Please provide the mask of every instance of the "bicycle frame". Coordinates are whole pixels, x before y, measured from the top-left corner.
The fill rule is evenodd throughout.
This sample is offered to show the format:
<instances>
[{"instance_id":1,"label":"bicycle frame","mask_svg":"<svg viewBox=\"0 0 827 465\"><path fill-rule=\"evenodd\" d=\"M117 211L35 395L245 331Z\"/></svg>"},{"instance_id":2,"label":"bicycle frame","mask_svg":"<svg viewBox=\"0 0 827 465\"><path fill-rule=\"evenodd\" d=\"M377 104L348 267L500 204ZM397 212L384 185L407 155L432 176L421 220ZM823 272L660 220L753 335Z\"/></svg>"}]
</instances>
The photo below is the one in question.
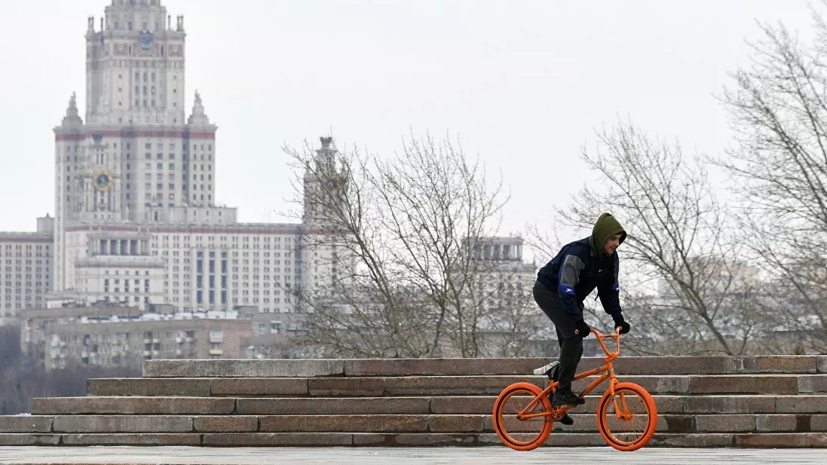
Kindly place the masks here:
<instances>
[{"instance_id":1,"label":"bicycle frame","mask_svg":"<svg viewBox=\"0 0 827 465\"><path fill-rule=\"evenodd\" d=\"M576 375L574 379L578 380L602 373L602 375L591 383L587 387L580 395L581 397L586 395L608 379L610 380L608 390L614 400L615 406L615 411L618 418L629 415L627 407L623 398L623 410L618 409L617 400L615 397L615 386L618 382L613 369L613 361L619 356L620 350L619 340L621 327L617 327L614 334L601 334L592 328L592 332L596 337L606 355L603 366ZM544 409L543 413L536 413L530 414L525 412L533 410L544 396L548 396L557 386L559 382L549 380L549 386L544 389L532 402L517 414L517 418L521 420L539 417L553 417L558 420L570 407L557 408L547 411ZM616 351L610 352L603 340L607 338L614 338L616 343Z\"/></svg>"}]
</instances>

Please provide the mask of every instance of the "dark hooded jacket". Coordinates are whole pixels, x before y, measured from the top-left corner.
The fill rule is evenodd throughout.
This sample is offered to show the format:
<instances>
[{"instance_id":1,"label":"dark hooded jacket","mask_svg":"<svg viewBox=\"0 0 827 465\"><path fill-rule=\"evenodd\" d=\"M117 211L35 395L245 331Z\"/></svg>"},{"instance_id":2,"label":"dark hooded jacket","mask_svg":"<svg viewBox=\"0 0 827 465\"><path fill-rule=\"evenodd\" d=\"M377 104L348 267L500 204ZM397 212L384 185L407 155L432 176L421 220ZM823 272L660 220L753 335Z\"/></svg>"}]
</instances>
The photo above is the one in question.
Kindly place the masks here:
<instances>
[{"instance_id":1,"label":"dark hooded jacket","mask_svg":"<svg viewBox=\"0 0 827 465\"><path fill-rule=\"evenodd\" d=\"M617 234L621 234L620 243L626 239L626 233L617 220L610 213L604 213L598 219L593 228L591 236L568 244L549 262L539 270L537 280L549 289L556 290L566 313L576 321L583 321L583 301L596 287L603 309L617 321L622 320L622 310L619 301L619 286L618 281L619 261L617 251L609 255L604 252L604 246L607 240Z\"/></svg>"}]
</instances>

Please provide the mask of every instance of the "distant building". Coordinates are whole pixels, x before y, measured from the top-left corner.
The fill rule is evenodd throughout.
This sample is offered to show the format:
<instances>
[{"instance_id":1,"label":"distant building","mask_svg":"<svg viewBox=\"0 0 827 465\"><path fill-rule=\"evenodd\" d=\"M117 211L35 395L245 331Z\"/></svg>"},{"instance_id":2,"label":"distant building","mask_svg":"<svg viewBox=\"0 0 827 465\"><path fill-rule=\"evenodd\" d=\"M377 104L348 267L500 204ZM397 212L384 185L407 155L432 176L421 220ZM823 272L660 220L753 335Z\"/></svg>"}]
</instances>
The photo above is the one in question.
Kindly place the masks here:
<instances>
[{"instance_id":1,"label":"distant building","mask_svg":"<svg viewBox=\"0 0 827 465\"><path fill-rule=\"evenodd\" d=\"M23 352L37 360L42 360L47 370L76 366L121 367L141 368L142 361L152 359L231 359L246 358L247 348L242 342L253 335L253 321L238 318L238 312L205 314L179 313L146 313L135 307L99 306L24 310L22 315L21 340Z\"/></svg>"},{"instance_id":2,"label":"distant building","mask_svg":"<svg viewBox=\"0 0 827 465\"><path fill-rule=\"evenodd\" d=\"M51 359L51 333L54 327L81 323L88 324L130 321L140 318L143 312L135 307L123 307L111 305L110 306L90 307L83 306L77 307L25 309L21 312L21 352L33 359L46 362L47 354Z\"/></svg>"},{"instance_id":3,"label":"distant building","mask_svg":"<svg viewBox=\"0 0 827 465\"><path fill-rule=\"evenodd\" d=\"M229 311L238 306L252 306L264 313L293 313L299 310L289 289L315 286L317 276L336 274L328 271L334 251L313 247L306 238L324 233L319 217L325 212L308 203L306 221L282 224L238 224L236 209L220 205L216 197L218 151L215 124L211 123L200 94L196 91L191 112L186 113L186 35L183 16L172 22L160 0L110 1L98 26L94 17L88 19L84 46L86 53L85 118L81 117L78 98L72 94L61 123L55 127L55 217L39 218L37 233L0 233L0 323L17 320L20 310L47 307L47 301L69 301L91 305L104 301L145 310L164 303L183 311ZM331 137L324 137L316 162L328 163L337 153ZM305 178L307 192L320 189L323 180ZM327 176L336 180L335 168Z\"/></svg>"},{"instance_id":4,"label":"distant building","mask_svg":"<svg viewBox=\"0 0 827 465\"><path fill-rule=\"evenodd\" d=\"M48 216L37 220L37 231L32 233L8 233L0 232L0 325L17 321L21 309L45 306L45 297L52 287L53 248L54 218Z\"/></svg>"}]
</instances>

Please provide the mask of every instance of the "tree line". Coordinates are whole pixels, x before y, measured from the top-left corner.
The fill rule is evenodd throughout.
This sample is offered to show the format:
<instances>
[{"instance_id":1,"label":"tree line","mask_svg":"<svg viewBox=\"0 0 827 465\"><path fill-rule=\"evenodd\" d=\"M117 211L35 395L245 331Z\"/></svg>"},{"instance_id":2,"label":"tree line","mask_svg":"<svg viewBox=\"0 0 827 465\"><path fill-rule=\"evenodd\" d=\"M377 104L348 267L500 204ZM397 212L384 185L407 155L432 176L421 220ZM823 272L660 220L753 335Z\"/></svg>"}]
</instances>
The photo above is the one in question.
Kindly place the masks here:
<instances>
[{"instance_id":1,"label":"tree line","mask_svg":"<svg viewBox=\"0 0 827 465\"><path fill-rule=\"evenodd\" d=\"M600 212L611 211L630 232L621 252L622 303L635 327L624 344L639 354L686 354L823 353L827 347L827 76L823 53L827 28L816 14L815 39L804 44L783 26L761 25L762 38L753 44L750 64L731 73L730 84L718 98L729 114L734 148L722 154L688 154L682 144L651 135L628 120L596 133L596 140L579 155L600 181L583 188L555 216L560 226L588 231ZM531 298L532 274L515 263L477 259L473 251L489 237L500 235L501 212L509 197L501 179L487 179L485 169L454 141L411 136L398 156L382 157L353 149L333 153L285 147L297 169L296 198L302 199L303 217L318 226L304 241L311 246L302 260L332 272L307 286L288 289L307 316L309 332L297 341L300 353L323 356L395 357L548 355L555 350L548 342L552 332ZM541 265L560 249L559 231L530 225L521 234ZM723 188L712 183L712 173L727 180ZM601 311L590 307L593 319L607 322Z\"/></svg>"}]
</instances>

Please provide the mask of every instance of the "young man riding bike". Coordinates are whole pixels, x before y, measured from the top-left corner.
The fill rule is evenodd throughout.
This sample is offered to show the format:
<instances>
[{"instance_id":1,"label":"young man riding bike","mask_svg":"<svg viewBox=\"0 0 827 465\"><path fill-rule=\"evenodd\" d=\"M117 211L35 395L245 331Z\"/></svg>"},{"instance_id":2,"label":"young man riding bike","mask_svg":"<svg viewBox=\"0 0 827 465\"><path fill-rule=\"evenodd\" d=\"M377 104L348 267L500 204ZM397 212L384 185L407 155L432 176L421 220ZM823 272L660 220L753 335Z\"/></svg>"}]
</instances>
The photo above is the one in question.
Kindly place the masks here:
<instances>
[{"instance_id":1,"label":"young man riding bike","mask_svg":"<svg viewBox=\"0 0 827 465\"><path fill-rule=\"evenodd\" d=\"M617 220L609 213L603 213L595 223L591 236L565 245L551 261L539 270L533 293L535 300L541 309L553 322L561 349L559 361L537 370L546 373L552 369L558 369L557 378L559 384L552 400L552 405L557 406L569 405L574 406L583 404L586 400L572 393L571 385L583 352L583 339L589 335L591 328L583 319L583 300L596 288L603 308L613 319L621 334L629 333L630 325L624 319L619 301L619 287L618 282L619 260L616 250L626 237L626 233ZM567 414L561 422L569 425L574 421Z\"/></svg>"}]
</instances>

